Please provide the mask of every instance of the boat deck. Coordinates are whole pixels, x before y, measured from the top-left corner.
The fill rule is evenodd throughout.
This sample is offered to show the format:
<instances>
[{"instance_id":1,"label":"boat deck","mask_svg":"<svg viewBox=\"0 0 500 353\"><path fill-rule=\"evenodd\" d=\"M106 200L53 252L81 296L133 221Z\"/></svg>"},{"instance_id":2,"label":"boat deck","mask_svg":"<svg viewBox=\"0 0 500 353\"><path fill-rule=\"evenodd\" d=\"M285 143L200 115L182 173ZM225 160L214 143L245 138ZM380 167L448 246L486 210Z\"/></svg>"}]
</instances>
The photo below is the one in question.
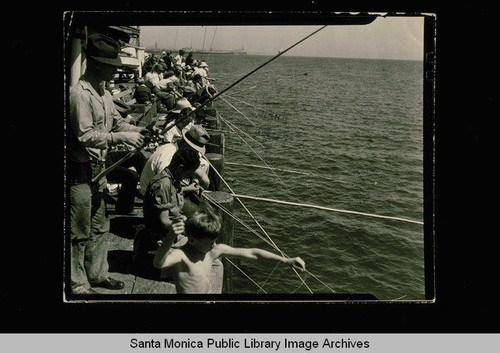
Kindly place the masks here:
<instances>
[{"instance_id":1,"label":"boat deck","mask_svg":"<svg viewBox=\"0 0 500 353\"><path fill-rule=\"evenodd\" d=\"M125 284L124 288L120 290L109 290L102 288L92 288L100 294L106 295L141 294L139 295L176 294L175 286L172 279L159 280L158 273L145 273L136 269L132 259L134 238L136 231L144 225L142 205L142 199L138 197L135 198L134 209L138 215L123 215L115 213L115 206L117 195L115 194L108 195L107 210L110 222L110 230L107 236L109 272L111 277L117 280L123 281ZM218 294L222 293L223 283L223 266L220 261L216 261L212 269L210 294ZM155 108L151 117L152 120L161 125L165 124L165 120L166 114L158 113ZM144 110L139 112L128 114L135 120L144 116ZM120 83L130 89L135 85L129 82ZM148 159L152 152L142 151Z\"/></svg>"},{"instance_id":2,"label":"boat deck","mask_svg":"<svg viewBox=\"0 0 500 353\"><path fill-rule=\"evenodd\" d=\"M133 248L133 242L136 230L143 225L142 203L142 199L136 198L134 210L139 214L134 216L116 214L113 203L114 197L112 196L108 203L108 210L110 222L110 231L107 235L109 271L111 277L122 281L126 284L122 290L109 290L102 288L92 288L100 294L118 295L127 294L176 294L175 286L172 279L160 280L156 279L150 274L141 273L134 268L134 264L132 260ZM219 262L212 267L211 288L210 294L217 294L222 292L223 274L223 265Z\"/></svg>"}]
</instances>

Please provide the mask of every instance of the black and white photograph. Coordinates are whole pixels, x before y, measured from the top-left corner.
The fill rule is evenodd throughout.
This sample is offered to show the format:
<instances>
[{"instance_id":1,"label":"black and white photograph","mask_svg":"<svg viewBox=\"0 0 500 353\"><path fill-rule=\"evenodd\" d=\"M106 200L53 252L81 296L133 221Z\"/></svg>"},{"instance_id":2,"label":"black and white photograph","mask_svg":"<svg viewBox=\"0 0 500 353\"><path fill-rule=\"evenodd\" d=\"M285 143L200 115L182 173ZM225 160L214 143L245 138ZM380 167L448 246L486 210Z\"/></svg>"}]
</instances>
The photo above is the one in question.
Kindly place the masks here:
<instances>
[{"instance_id":1,"label":"black and white photograph","mask_svg":"<svg viewBox=\"0 0 500 353\"><path fill-rule=\"evenodd\" d=\"M434 16L430 14L334 13L310 16L302 14L251 14L250 18L229 14L146 13L131 14L76 11L64 15L65 124L64 189L64 303L132 301L143 302L349 302L432 303L436 300L434 272Z\"/></svg>"}]
</instances>

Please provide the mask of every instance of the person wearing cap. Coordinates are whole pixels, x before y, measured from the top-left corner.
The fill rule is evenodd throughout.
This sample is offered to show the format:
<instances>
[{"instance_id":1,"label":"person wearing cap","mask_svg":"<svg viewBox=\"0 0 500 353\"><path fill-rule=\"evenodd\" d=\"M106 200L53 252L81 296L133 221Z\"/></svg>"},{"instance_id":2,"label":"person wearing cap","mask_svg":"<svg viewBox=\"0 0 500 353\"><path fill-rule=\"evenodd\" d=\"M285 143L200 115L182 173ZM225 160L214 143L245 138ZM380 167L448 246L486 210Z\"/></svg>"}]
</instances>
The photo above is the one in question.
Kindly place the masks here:
<instances>
[{"instance_id":1,"label":"person wearing cap","mask_svg":"<svg viewBox=\"0 0 500 353\"><path fill-rule=\"evenodd\" d=\"M186 128L182 129L182 138L176 143L167 143L158 147L154 153L149 157L142 171L140 179L140 193L144 195L154 176L170 164L173 154L180 148L195 149L198 153L200 161L200 166L193 174L192 178L182 181L186 192L197 191L197 185L205 189L209 187L209 182L208 173L210 164L205 156L206 149L205 146L211 137L201 125L193 125L188 129Z\"/></svg>"},{"instance_id":2,"label":"person wearing cap","mask_svg":"<svg viewBox=\"0 0 500 353\"><path fill-rule=\"evenodd\" d=\"M202 61L198 66L194 68L194 70L193 74L196 75L200 75L202 80L203 85L209 85L210 83L207 76L208 76L208 64L207 66L206 62Z\"/></svg>"},{"instance_id":3,"label":"person wearing cap","mask_svg":"<svg viewBox=\"0 0 500 353\"><path fill-rule=\"evenodd\" d=\"M111 94L105 88L105 83L112 78L122 64L119 54L120 46L118 42L101 34L93 34L88 37L84 48L87 60L87 69L76 84L70 88L69 99L69 112L67 180L69 188L69 228L71 243L71 262L70 266L71 276L71 290L73 294L91 294L96 292L90 287L101 287L118 290L124 287L124 283L109 277L107 256L106 235L109 230L109 221L106 214L106 207L104 195L107 182L105 177L93 182L92 178L100 173L105 167L109 147L122 143L139 148L144 142L144 137L141 133L144 129L125 122L116 109Z\"/></svg>"},{"instance_id":4,"label":"person wearing cap","mask_svg":"<svg viewBox=\"0 0 500 353\"><path fill-rule=\"evenodd\" d=\"M155 64L154 64L151 69L151 70L146 73L144 77L145 83L146 85L152 89L160 80L162 77L162 69L161 65Z\"/></svg>"}]
</instances>

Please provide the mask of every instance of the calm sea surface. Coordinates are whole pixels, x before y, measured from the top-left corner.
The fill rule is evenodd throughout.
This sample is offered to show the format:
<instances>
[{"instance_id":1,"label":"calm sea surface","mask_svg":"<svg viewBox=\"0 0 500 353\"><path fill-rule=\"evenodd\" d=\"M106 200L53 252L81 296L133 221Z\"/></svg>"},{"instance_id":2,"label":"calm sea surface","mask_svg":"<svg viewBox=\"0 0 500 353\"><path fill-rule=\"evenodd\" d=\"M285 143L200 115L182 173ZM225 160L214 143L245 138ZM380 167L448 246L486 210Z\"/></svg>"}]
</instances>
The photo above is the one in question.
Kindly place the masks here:
<instances>
[{"instance_id":1,"label":"calm sea surface","mask_svg":"<svg viewBox=\"0 0 500 353\"><path fill-rule=\"evenodd\" d=\"M230 164L225 166L224 176L235 193L373 214L397 217L423 222L423 99L422 62L414 61L290 57L283 56L268 64L221 96L237 108L240 113L221 99L214 103L222 117L250 135L255 141L244 135L226 134L225 162L258 165L298 171L309 175L277 170L261 169ZM302 256L309 272L301 274L304 284L290 267L272 262L238 261L237 265L245 274L235 270L234 293L264 293L255 283L268 293L370 293L383 300L402 298L406 300L425 299L423 225L419 224L246 199L241 200L265 230L266 236L244 209L236 201L234 213L267 241L235 222L235 246L258 247L276 252L270 244L267 235L287 256ZM207 59L213 82L220 91L271 58L264 56L242 55L210 55Z\"/></svg>"}]
</instances>

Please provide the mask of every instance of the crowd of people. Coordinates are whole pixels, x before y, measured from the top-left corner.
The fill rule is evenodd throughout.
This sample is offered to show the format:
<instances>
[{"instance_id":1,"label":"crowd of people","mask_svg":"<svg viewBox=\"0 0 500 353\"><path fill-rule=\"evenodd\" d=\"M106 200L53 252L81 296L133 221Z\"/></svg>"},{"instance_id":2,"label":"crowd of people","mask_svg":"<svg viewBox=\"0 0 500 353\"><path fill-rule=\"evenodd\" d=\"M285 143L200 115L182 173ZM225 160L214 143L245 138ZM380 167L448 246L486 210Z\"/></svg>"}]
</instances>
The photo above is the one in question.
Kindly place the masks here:
<instances>
[{"instance_id":1,"label":"crowd of people","mask_svg":"<svg viewBox=\"0 0 500 353\"><path fill-rule=\"evenodd\" d=\"M137 80L133 95L138 104L146 104L156 99L164 119L153 131L162 135L162 142L148 158L139 152L100 179L94 180L104 170L127 153L116 149L120 144L136 150L143 147L151 130L128 122L129 107L125 103L116 101L106 87L121 65L119 56L120 46L117 41L101 34L89 35L85 47L87 67L77 84L70 89L70 101L67 181L69 190L69 213L71 294L97 294L93 287L117 290L124 288L124 283L109 276L106 235L109 231L106 200L108 181L119 182L121 186L115 211L122 214L132 214L136 195L143 199L144 226L135 234L133 259L137 272L150 271L160 279L168 268L172 270L178 293L206 293L209 289L208 281L212 263L225 256L252 259L270 259L279 260L304 271L305 265L302 259L284 257L259 249L243 249L215 243L222 227L220 217L211 205L198 196L209 186L208 172L210 164L205 156L206 146L211 137L203 126L203 120L214 111L207 101L216 91L209 81L207 64L180 50L178 54L164 52L161 56L151 55L144 64L145 76Z\"/></svg>"},{"instance_id":2,"label":"crowd of people","mask_svg":"<svg viewBox=\"0 0 500 353\"><path fill-rule=\"evenodd\" d=\"M145 73L143 81L140 82L142 89L135 98L140 103L146 102L147 97L143 96L142 90L150 89L150 93L155 95L160 100L159 112L165 112L174 109L177 100L184 97L190 101L201 103L215 93L215 87L211 85L208 76L208 66L206 62L192 58L192 53L187 54L181 49L177 55L170 52L163 52L161 56L153 54L149 55L146 59L143 68Z\"/></svg>"}]
</instances>

